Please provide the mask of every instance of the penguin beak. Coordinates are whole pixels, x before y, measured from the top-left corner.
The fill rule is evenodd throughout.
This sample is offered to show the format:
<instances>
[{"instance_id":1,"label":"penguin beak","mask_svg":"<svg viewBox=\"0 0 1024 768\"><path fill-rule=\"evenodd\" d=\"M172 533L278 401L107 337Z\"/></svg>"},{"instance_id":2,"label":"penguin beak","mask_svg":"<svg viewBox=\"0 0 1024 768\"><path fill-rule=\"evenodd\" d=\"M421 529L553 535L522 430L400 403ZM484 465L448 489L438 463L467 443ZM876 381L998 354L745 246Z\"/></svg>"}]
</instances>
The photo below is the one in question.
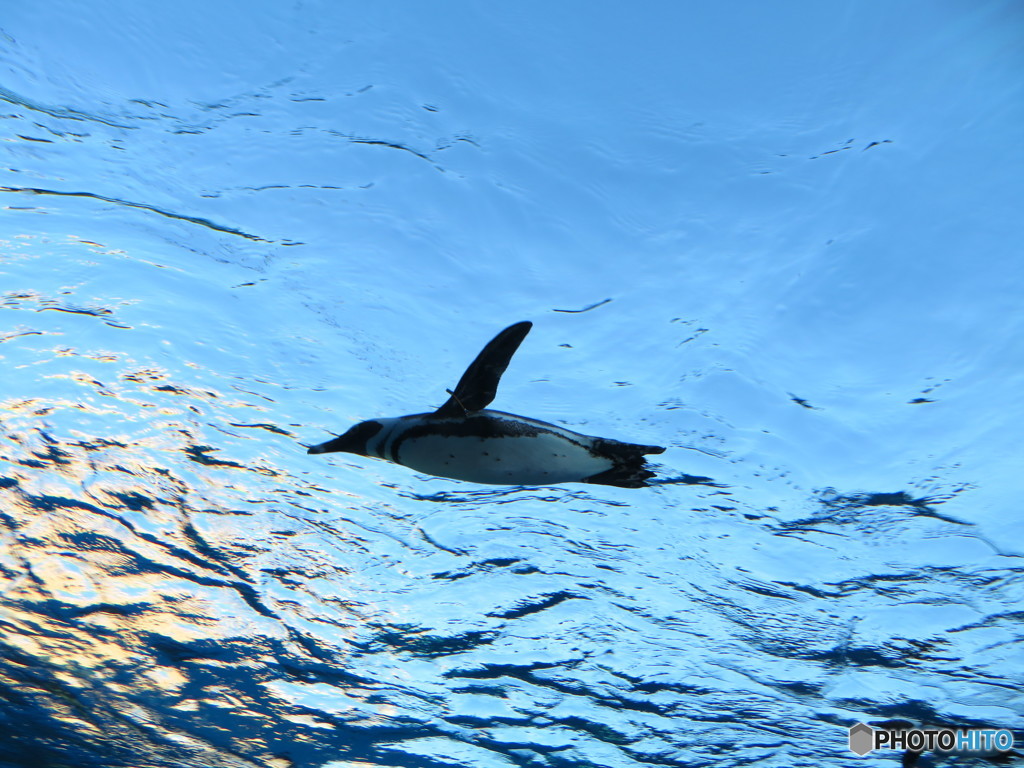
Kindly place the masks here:
<instances>
[{"instance_id":1,"label":"penguin beak","mask_svg":"<svg viewBox=\"0 0 1024 768\"><path fill-rule=\"evenodd\" d=\"M317 445L307 446L307 454L319 454L341 450L337 447L333 447L338 443L341 438L335 438L335 439Z\"/></svg>"},{"instance_id":2,"label":"penguin beak","mask_svg":"<svg viewBox=\"0 0 1024 768\"><path fill-rule=\"evenodd\" d=\"M334 452L339 452L360 453L363 441L356 438L352 435L350 429L350 432L320 444L310 446L307 451L308 454L318 454Z\"/></svg>"},{"instance_id":3,"label":"penguin beak","mask_svg":"<svg viewBox=\"0 0 1024 768\"><path fill-rule=\"evenodd\" d=\"M374 419L360 423L352 427L344 434L328 441L308 448L307 453L312 454L335 452L346 452L361 455L366 455L366 449L367 441L379 432L382 428L382 424Z\"/></svg>"}]
</instances>

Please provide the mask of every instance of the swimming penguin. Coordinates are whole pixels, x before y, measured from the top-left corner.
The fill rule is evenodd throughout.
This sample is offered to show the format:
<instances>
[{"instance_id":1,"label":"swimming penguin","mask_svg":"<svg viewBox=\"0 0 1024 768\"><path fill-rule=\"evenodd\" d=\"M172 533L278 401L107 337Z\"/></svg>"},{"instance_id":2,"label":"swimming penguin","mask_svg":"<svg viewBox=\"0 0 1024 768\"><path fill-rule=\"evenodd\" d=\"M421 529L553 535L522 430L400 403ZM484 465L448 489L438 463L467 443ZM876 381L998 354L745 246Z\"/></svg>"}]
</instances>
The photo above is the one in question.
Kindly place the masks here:
<instances>
[{"instance_id":1,"label":"swimming penguin","mask_svg":"<svg viewBox=\"0 0 1024 768\"><path fill-rule=\"evenodd\" d=\"M664 447L635 444L581 434L539 420L486 409L496 396L498 384L512 357L533 325L528 320L506 328L487 344L465 372L447 401L437 411L392 418L374 419L358 423L341 436L307 449L309 454L344 452L385 459L426 474L483 484L506 485L548 485L567 482L582 482L630 488L646 487L655 473L645 466L644 454L662 454Z\"/></svg>"}]
</instances>

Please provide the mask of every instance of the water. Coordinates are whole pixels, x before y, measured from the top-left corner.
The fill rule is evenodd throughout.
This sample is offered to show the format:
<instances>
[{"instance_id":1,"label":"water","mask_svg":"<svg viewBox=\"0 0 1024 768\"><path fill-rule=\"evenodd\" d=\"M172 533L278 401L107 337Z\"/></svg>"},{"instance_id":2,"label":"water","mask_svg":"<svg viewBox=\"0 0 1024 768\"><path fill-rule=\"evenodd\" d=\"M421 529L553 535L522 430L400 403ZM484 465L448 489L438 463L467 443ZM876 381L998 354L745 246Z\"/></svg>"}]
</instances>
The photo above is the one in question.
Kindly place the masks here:
<instances>
[{"instance_id":1,"label":"water","mask_svg":"<svg viewBox=\"0 0 1024 768\"><path fill-rule=\"evenodd\" d=\"M1020 202L1021 16L1014 4L905 4L883 13L859 4L589 6L308 3L154 5L112 2L9 6L0 21L4 146L0 263L0 436L0 766L508 766L898 765L898 751L858 758L846 748L849 725L888 720L1008 728L1024 743L1020 446L1024 376ZM536 325L510 367L494 406L609 437L670 446L658 460L664 484L642 491L583 485L522 489L463 485L357 456L306 456L304 448L363 419L436 407L483 344L504 326L528 318Z\"/></svg>"}]
</instances>

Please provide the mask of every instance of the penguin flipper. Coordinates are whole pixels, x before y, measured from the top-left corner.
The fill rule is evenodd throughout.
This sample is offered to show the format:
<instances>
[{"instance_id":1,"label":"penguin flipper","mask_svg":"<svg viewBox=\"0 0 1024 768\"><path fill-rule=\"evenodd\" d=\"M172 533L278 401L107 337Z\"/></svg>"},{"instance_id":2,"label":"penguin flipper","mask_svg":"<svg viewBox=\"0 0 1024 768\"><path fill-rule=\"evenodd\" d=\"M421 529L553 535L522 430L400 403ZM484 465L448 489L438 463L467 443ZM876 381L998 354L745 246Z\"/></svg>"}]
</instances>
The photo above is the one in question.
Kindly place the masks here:
<instances>
[{"instance_id":1,"label":"penguin flipper","mask_svg":"<svg viewBox=\"0 0 1024 768\"><path fill-rule=\"evenodd\" d=\"M464 416L468 413L484 409L494 400L500 379L517 349L532 327L532 322L524 321L510 326L502 331L489 342L465 371L454 391L448 390L451 396L432 416L439 418Z\"/></svg>"}]
</instances>

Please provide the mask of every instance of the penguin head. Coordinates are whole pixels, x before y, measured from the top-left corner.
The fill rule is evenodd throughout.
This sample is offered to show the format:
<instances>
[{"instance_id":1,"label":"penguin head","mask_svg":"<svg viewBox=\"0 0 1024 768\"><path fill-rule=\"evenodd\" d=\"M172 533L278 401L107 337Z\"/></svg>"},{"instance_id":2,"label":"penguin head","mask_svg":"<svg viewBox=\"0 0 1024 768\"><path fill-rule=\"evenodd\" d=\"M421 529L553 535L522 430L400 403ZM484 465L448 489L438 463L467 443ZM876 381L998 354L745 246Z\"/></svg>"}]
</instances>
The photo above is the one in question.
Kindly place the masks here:
<instances>
[{"instance_id":1,"label":"penguin head","mask_svg":"<svg viewBox=\"0 0 1024 768\"><path fill-rule=\"evenodd\" d=\"M379 420L368 420L355 425L342 435L331 440L308 448L307 454L316 454L334 452L347 452L360 455L370 455L367 451L367 442L382 429L383 425Z\"/></svg>"}]
</instances>

